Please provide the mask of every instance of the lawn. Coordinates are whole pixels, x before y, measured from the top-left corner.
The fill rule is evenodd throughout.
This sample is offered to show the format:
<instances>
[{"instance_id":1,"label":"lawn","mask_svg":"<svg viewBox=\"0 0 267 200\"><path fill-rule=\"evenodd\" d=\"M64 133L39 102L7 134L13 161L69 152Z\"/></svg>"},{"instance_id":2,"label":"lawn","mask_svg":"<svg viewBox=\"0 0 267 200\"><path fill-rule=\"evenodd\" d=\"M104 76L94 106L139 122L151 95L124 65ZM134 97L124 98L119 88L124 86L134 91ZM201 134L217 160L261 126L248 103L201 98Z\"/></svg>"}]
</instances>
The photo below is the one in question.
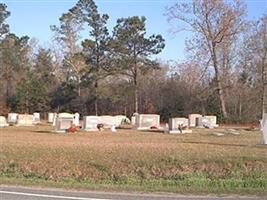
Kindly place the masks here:
<instances>
[{"instance_id":1,"label":"lawn","mask_svg":"<svg viewBox=\"0 0 267 200\"><path fill-rule=\"evenodd\" d=\"M267 147L261 144L262 138L260 131L252 131L238 130L239 135L232 134L224 129L194 129L193 133L181 135L172 135L156 132L141 132L128 129L120 129L116 134L106 130L100 133L81 132L73 134L60 134L51 132L52 127L46 124L32 127L11 127L0 129L0 184L13 184L83 189L113 191L170 192L184 194L216 194L267 195ZM215 134L219 132L224 132L223 137Z\"/></svg>"}]
</instances>

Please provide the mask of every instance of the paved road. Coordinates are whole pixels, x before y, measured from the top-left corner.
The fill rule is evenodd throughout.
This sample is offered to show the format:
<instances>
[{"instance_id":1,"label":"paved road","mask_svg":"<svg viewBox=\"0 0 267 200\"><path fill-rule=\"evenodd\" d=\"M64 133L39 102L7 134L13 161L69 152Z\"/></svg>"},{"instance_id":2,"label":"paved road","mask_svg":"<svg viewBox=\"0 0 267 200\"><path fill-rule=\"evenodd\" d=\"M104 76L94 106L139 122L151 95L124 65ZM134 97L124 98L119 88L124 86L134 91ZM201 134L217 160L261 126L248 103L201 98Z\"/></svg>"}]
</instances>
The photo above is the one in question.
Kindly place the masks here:
<instances>
[{"instance_id":1,"label":"paved road","mask_svg":"<svg viewBox=\"0 0 267 200\"><path fill-rule=\"evenodd\" d=\"M69 200L127 200L238 200L236 199L245 200L267 200L267 198L237 197L217 197L207 196L209 197L192 196L186 197L188 196L164 195L140 194L117 193L95 192L88 192L68 191L64 190L44 189L35 189L20 187L16 187L2 186L0 189L0 200Z\"/></svg>"}]
</instances>

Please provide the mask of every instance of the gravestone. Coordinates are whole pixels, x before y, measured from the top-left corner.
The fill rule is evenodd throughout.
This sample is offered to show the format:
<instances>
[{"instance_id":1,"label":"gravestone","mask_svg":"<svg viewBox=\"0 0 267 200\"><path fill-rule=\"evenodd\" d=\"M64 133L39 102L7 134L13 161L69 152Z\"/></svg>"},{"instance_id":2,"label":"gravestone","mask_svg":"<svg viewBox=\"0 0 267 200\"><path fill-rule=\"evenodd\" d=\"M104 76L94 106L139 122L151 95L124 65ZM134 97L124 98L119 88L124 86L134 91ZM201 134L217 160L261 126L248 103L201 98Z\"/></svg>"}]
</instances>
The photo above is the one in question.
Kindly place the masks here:
<instances>
[{"instance_id":1,"label":"gravestone","mask_svg":"<svg viewBox=\"0 0 267 200\"><path fill-rule=\"evenodd\" d=\"M263 133L263 141L266 146L267 144L267 114L263 114L263 119L261 121L261 129Z\"/></svg>"},{"instance_id":2,"label":"gravestone","mask_svg":"<svg viewBox=\"0 0 267 200\"><path fill-rule=\"evenodd\" d=\"M116 119L116 127L117 127L124 124L130 124L130 121L126 116L122 115L118 115L114 116Z\"/></svg>"},{"instance_id":3,"label":"gravestone","mask_svg":"<svg viewBox=\"0 0 267 200\"><path fill-rule=\"evenodd\" d=\"M8 123L15 124L17 123L18 115L17 113L8 113L8 121L7 119Z\"/></svg>"},{"instance_id":4,"label":"gravestone","mask_svg":"<svg viewBox=\"0 0 267 200\"><path fill-rule=\"evenodd\" d=\"M193 131L188 129L189 125L189 120L186 118L170 118L169 121L169 125L168 123L169 128L169 132L170 134L185 133L190 133Z\"/></svg>"},{"instance_id":5,"label":"gravestone","mask_svg":"<svg viewBox=\"0 0 267 200\"><path fill-rule=\"evenodd\" d=\"M102 123L101 121L101 117L97 116L85 116L83 117L83 121L84 125L83 126L85 131L98 131L97 125Z\"/></svg>"},{"instance_id":6,"label":"gravestone","mask_svg":"<svg viewBox=\"0 0 267 200\"><path fill-rule=\"evenodd\" d=\"M189 114L189 118L188 116L189 120L189 127L196 127L196 118L202 117L202 115L198 114Z\"/></svg>"},{"instance_id":7,"label":"gravestone","mask_svg":"<svg viewBox=\"0 0 267 200\"><path fill-rule=\"evenodd\" d=\"M65 133L67 130L68 129L73 125L73 118L72 116L68 116L58 115L57 119L56 117L56 122L55 131L57 132L61 132Z\"/></svg>"},{"instance_id":8,"label":"gravestone","mask_svg":"<svg viewBox=\"0 0 267 200\"><path fill-rule=\"evenodd\" d=\"M18 118L16 125L19 126L33 126L34 124L34 117L33 115L25 114L20 114L19 113Z\"/></svg>"},{"instance_id":9,"label":"gravestone","mask_svg":"<svg viewBox=\"0 0 267 200\"><path fill-rule=\"evenodd\" d=\"M54 117L55 113L48 113L48 123L53 123L54 121Z\"/></svg>"},{"instance_id":10,"label":"gravestone","mask_svg":"<svg viewBox=\"0 0 267 200\"><path fill-rule=\"evenodd\" d=\"M34 117L33 122L35 124L41 123L40 117L40 113L33 113L33 119Z\"/></svg>"},{"instance_id":11,"label":"gravestone","mask_svg":"<svg viewBox=\"0 0 267 200\"><path fill-rule=\"evenodd\" d=\"M138 114L137 116L136 114L136 119L135 119L136 121L135 126L132 128L139 130L148 130L152 128L160 128L160 115L154 114Z\"/></svg>"},{"instance_id":12,"label":"gravestone","mask_svg":"<svg viewBox=\"0 0 267 200\"><path fill-rule=\"evenodd\" d=\"M113 126L117 126L117 125L119 126L117 122L117 121L116 117L107 115L103 116L99 116L101 117L101 123L104 124L105 127L107 128L111 128Z\"/></svg>"},{"instance_id":13,"label":"gravestone","mask_svg":"<svg viewBox=\"0 0 267 200\"><path fill-rule=\"evenodd\" d=\"M209 120L209 118L203 117L197 117L196 120L196 127L199 128L214 128L211 124Z\"/></svg>"},{"instance_id":14,"label":"gravestone","mask_svg":"<svg viewBox=\"0 0 267 200\"><path fill-rule=\"evenodd\" d=\"M136 120L136 115L137 117L138 113L133 113L133 116L131 118L131 125L134 126L135 126Z\"/></svg>"},{"instance_id":15,"label":"gravestone","mask_svg":"<svg viewBox=\"0 0 267 200\"><path fill-rule=\"evenodd\" d=\"M208 119L209 122L212 127L218 127L219 125L217 123L217 117L212 115L206 115L208 116L203 116L207 119Z\"/></svg>"},{"instance_id":16,"label":"gravestone","mask_svg":"<svg viewBox=\"0 0 267 200\"><path fill-rule=\"evenodd\" d=\"M0 116L0 129L2 127L6 127L10 125L8 124L6 118L4 116Z\"/></svg>"},{"instance_id":17,"label":"gravestone","mask_svg":"<svg viewBox=\"0 0 267 200\"><path fill-rule=\"evenodd\" d=\"M79 113L75 113L74 116L74 124L76 127L80 126L80 120L79 122L80 116L80 114Z\"/></svg>"}]
</instances>

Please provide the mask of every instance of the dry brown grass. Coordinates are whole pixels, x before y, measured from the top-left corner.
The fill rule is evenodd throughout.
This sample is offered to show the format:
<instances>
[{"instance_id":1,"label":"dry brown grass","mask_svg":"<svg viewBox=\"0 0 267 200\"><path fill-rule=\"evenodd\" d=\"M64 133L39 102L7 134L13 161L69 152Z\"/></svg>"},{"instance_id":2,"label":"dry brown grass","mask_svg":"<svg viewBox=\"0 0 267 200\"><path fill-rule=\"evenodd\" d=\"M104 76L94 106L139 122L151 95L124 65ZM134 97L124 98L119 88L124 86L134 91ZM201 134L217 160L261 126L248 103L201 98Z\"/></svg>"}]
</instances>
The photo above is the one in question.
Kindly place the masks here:
<instances>
[{"instance_id":1,"label":"dry brown grass","mask_svg":"<svg viewBox=\"0 0 267 200\"><path fill-rule=\"evenodd\" d=\"M153 179L175 180L182 175L199 173L204 174L214 178L231 178L241 174L241 176L251 176L251 174L260 173L259 176L264 178L264 184L267 176L267 148L260 144L262 139L260 132L254 131L239 131L241 135L234 135L227 133L223 136L217 136L213 133L225 130L205 130L207 129L194 130L192 134L178 135L173 135L151 132L142 132L125 129L121 129L116 133L105 131L100 133L82 132L71 134L61 134L50 132L54 129L48 125L41 125L33 127L11 127L0 129L1 154L0 171L1 175L31 177L35 177L58 181L61 181L66 179L104 181L120 181L127 176L127 182L129 178L134 178L142 180Z\"/></svg>"}]
</instances>

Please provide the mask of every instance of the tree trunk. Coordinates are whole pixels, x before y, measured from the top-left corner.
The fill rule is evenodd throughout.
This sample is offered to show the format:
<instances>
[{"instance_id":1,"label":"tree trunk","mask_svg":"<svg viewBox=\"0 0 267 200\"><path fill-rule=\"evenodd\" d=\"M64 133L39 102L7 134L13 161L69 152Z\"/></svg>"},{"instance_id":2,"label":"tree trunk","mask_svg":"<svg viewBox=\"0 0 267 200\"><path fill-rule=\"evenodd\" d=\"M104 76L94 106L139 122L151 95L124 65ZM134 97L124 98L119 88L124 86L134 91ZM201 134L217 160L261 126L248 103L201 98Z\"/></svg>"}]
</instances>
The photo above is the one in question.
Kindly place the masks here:
<instances>
[{"instance_id":1,"label":"tree trunk","mask_svg":"<svg viewBox=\"0 0 267 200\"><path fill-rule=\"evenodd\" d=\"M139 109L138 104L139 100L138 97L139 99L138 90L136 77L134 81L135 93L135 113L138 113L139 111Z\"/></svg>"},{"instance_id":2,"label":"tree trunk","mask_svg":"<svg viewBox=\"0 0 267 200\"><path fill-rule=\"evenodd\" d=\"M262 103L263 107L262 105L262 113L263 115L267 113L267 61L263 66L262 78L263 84L263 90Z\"/></svg>"},{"instance_id":3,"label":"tree trunk","mask_svg":"<svg viewBox=\"0 0 267 200\"><path fill-rule=\"evenodd\" d=\"M95 115L98 116L98 81L95 81L95 86L94 84L95 88Z\"/></svg>"},{"instance_id":4,"label":"tree trunk","mask_svg":"<svg viewBox=\"0 0 267 200\"><path fill-rule=\"evenodd\" d=\"M212 50L211 54L213 63L213 65L215 72L215 76L217 85L217 89L220 101L221 111L222 109L223 118L226 119L228 118L228 114L226 109L225 98L222 87L219 71L218 66L217 57L215 49L215 44L212 44Z\"/></svg>"}]
</instances>

